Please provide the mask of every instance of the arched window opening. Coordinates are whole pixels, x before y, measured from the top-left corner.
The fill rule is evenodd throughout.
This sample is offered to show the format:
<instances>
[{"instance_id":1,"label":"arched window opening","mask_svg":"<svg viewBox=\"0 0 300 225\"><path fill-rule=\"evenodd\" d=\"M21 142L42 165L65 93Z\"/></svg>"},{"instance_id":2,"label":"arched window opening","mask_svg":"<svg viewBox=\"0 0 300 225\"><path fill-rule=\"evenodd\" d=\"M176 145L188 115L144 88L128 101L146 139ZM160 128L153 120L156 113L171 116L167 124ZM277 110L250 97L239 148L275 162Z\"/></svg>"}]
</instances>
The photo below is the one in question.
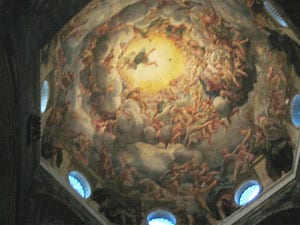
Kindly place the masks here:
<instances>
[{"instance_id":1,"label":"arched window opening","mask_svg":"<svg viewBox=\"0 0 300 225\"><path fill-rule=\"evenodd\" d=\"M298 94L294 96L292 100L291 107L291 119L294 126L299 127L300 125L300 94Z\"/></svg>"},{"instance_id":2,"label":"arched window opening","mask_svg":"<svg viewBox=\"0 0 300 225\"><path fill-rule=\"evenodd\" d=\"M44 80L42 84L41 90L40 109L41 113L44 113L47 107L47 105L49 98L49 84L47 80Z\"/></svg>"},{"instance_id":3,"label":"arched window opening","mask_svg":"<svg viewBox=\"0 0 300 225\"><path fill-rule=\"evenodd\" d=\"M256 199L261 191L261 186L258 181L254 180L250 180L242 184L237 190L234 197L236 204L240 206L244 206Z\"/></svg>"},{"instance_id":4,"label":"arched window opening","mask_svg":"<svg viewBox=\"0 0 300 225\"><path fill-rule=\"evenodd\" d=\"M264 1L263 3L265 8L267 12L279 25L283 27L287 27L288 25L286 21L284 20L280 14L276 9L271 2L267 1Z\"/></svg>"},{"instance_id":5,"label":"arched window opening","mask_svg":"<svg viewBox=\"0 0 300 225\"><path fill-rule=\"evenodd\" d=\"M176 225L176 220L175 216L171 213L165 210L158 210L151 212L147 217L147 225Z\"/></svg>"},{"instance_id":6,"label":"arched window opening","mask_svg":"<svg viewBox=\"0 0 300 225\"><path fill-rule=\"evenodd\" d=\"M85 177L80 173L76 171L71 171L69 174L68 179L69 183L74 190L83 198L89 198L91 194L91 187L89 183Z\"/></svg>"}]
</instances>

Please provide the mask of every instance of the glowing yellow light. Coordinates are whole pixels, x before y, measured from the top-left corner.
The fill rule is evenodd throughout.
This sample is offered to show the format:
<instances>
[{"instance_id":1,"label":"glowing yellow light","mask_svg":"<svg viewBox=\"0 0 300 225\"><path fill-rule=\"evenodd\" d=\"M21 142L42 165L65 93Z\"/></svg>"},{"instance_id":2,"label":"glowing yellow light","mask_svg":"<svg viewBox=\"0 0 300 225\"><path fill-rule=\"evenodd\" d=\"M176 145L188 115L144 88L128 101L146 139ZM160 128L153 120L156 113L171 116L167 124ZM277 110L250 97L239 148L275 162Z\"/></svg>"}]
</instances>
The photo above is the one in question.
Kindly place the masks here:
<instances>
[{"instance_id":1,"label":"glowing yellow light","mask_svg":"<svg viewBox=\"0 0 300 225\"><path fill-rule=\"evenodd\" d=\"M167 87L171 80L175 79L184 73L184 58L180 49L170 40L161 36L151 36L153 37L136 39L131 42L123 53L120 59L122 66L122 73L126 80L135 88L139 88L145 91L157 91Z\"/></svg>"}]
</instances>

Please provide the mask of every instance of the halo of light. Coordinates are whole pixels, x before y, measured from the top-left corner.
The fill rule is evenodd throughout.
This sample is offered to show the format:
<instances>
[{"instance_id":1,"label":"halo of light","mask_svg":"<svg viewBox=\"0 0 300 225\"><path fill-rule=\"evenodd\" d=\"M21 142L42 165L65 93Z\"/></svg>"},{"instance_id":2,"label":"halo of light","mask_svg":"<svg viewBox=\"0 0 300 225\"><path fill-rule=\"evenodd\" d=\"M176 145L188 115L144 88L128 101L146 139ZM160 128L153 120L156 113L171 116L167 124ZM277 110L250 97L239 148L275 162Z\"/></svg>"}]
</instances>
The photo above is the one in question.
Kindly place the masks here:
<instances>
[{"instance_id":1,"label":"halo of light","mask_svg":"<svg viewBox=\"0 0 300 225\"><path fill-rule=\"evenodd\" d=\"M175 216L171 213L165 210L158 210L151 212L147 217L147 225L176 225L176 220Z\"/></svg>"},{"instance_id":2,"label":"halo of light","mask_svg":"<svg viewBox=\"0 0 300 225\"><path fill-rule=\"evenodd\" d=\"M49 85L47 80L44 80L42 84L41 90L40 105L40 109L41 113L44 113L47 107L47 105L49 98Z\"/></svg>"},{"instance_id":3,"label":"halo of light","mask_svg":"<svg viewBox=\"0 0 300 225\"><path fill-rule=\"evenodd\" d=\"M235 201L237 205L242 206L246 205L256 199L261 191L261 186L259 182L255 180L251 180L242 184L237 190L234 197Z\"/></svg>"},{"instance_id":4,"label":"halo of light","mask_svg":"<svg viewBox=\"0 0 300 225\"><path fill-rule=\"evenodd\" d=\"M119 72L125 81L126 80L133 88L139 88L144 91L155 92L168 87L171 81L182 75L184 71L184 64L185 60L182 51L170 40L167 37L158 35L151 35L147 38L133 39L128 45L126 49L122 54L118 63L120 68L122 68ZM139 56L144 56L137 60ZM146 63L142 62L146 59ZM148 55L145 59L145 55Z\"/></svg>"},{"instance_id":5,"label":"halo of light","mask_svg":"<svg viewBox=\"0 0 300 225\"><path fill-rule=\"evenodd\" d=\"M272 15L272 17L277 23L283 27L287 27L288 25L287 23L282 17L276 9L271 2L267 1L264 1L263 3L266 10L271 17Z\"/></svg>"},{"instance_id":6,"label":"halo of light","mask_svg":"<svg viewBox=\"0 0 300 225\"><path fill-rule=\"evenodd\" d=\"M91 187L89 183L85 177L80 173L76 171L71 171L68 176L68 180L71 187L83 198L89 198L91 194Z\"/></svg>"},{"instance_id":7,"label":"halo of light","mask_svg":"<svg viewBox=\"0 0 300 225\"><path fill-rule=\"evenodd\" d=\"M300 94L298 94L294 96L292 100L291 107L291 119L294 126L299 127L300 125Z\"/></svg>"}]
</instances>

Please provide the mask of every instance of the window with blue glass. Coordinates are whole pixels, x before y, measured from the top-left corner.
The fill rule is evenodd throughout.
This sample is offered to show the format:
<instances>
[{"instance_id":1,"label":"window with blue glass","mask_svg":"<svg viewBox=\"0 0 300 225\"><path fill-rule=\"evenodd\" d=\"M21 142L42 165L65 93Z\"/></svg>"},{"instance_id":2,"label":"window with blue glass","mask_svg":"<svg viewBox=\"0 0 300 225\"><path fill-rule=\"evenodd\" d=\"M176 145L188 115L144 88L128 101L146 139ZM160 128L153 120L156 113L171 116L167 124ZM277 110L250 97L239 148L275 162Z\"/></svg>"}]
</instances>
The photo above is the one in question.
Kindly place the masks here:
<instances>
[{"instance_id":1,"label":"window with blue glass","mask_svg":"<svg viewBox=\"0 0 300 225\"><path fill-rule=\"evenodd\" d=\"M89 198L91 194L91 187L89 183L85 177L80 173L76 171L71 171L69 174L68 179L70 186L83 198Z\"/></svg>"},{"instance_id":2,"label":"window with blue glass","mask_svg":"<svg viewBox=\"0 0 300 225\"><path fill-rule=\"evenodd\" d=\"M265 8L268 13L279 25L283 27L287 27L288 25L286 21L284 20L280 14L276 9L272 3L268 1L264 1L263 3Z\"/></svg>"},{"instance_id":3,"label":"window with blue glass","mask_svg":"<svg viewBox=\"0 0 300 225\"><path fill-rule=\"evenodd\" d=\"M176 220L175 216L171 213L165 210L158 210L151 212L147 217L147 224L150 225L176 225Z\"/></svg>"},{"instance_id":4,"label":"window with blue glass","mask_svg":"<svg viewBox=\"0 0 300 225\"><path fill-rule=\"evenodd\" d=\"M298 94L294 96L292 100L291 107L291 118L293 125L299 127L300 125L300 94Z\"/></svg>"},{"instance_id":5,"label":"window with blue glass","mask_svg":"<svg viewBox=\"0 0 300 225\"><path fill-rule=\"evenodd\" d=\"M237 205L242 206L246 205L256 199L259 195L261 191L261 186L259 182L255 180L251 180L242 184L237 190L235 194L235 201Z\"/></svg>"},{"instance_id":6,"label":"window with blue glass","mask_svg":"<svg viewBox=\"0 0 300 225\"><path fill-rule=\"evenodd\" d=\"M41 90L40 109L41 113L45 112L49 98L49 85L47 80L44 80L42 84Z\"/></svg>"}]
</instances>

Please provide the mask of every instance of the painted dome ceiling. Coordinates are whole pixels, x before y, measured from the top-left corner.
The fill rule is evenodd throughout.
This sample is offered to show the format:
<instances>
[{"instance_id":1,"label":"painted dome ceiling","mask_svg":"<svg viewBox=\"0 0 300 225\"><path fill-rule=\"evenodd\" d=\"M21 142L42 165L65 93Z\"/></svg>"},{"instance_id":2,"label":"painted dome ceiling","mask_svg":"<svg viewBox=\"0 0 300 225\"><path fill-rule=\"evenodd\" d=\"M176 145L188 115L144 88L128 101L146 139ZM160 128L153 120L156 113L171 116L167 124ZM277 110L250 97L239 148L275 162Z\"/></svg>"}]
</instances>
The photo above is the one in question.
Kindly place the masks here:
<instances>
[{"instance_id":1,"label":"painted dome ceiling","mask_svg":"<svg viewBox=\"0 0 300 225\"><path fill-rule=\"evenodd\" d=\"M239 208L233 201L233 194L237 186L247 180L258 180L264 190L291 170L294 161L298 139L297 131L290 119L290 104L300 85L294 58L299 56L296 43L280 33L289 24L277 13L277 20L270 17L276 8L267 1L221 1L195 0L115 1L93 1L68 23L41 51L41 87L48 87L42 93L48 103L43 103L42 124L43 128L42 147L42 156L66 178L71 170L80 171L92 185L91 199L99 205L99 212L114 224L141 224L145 214L156 208L164 208L172 212L177 217L177 224L212 224L228 216Z\"/></svg>"}]
</instances>

